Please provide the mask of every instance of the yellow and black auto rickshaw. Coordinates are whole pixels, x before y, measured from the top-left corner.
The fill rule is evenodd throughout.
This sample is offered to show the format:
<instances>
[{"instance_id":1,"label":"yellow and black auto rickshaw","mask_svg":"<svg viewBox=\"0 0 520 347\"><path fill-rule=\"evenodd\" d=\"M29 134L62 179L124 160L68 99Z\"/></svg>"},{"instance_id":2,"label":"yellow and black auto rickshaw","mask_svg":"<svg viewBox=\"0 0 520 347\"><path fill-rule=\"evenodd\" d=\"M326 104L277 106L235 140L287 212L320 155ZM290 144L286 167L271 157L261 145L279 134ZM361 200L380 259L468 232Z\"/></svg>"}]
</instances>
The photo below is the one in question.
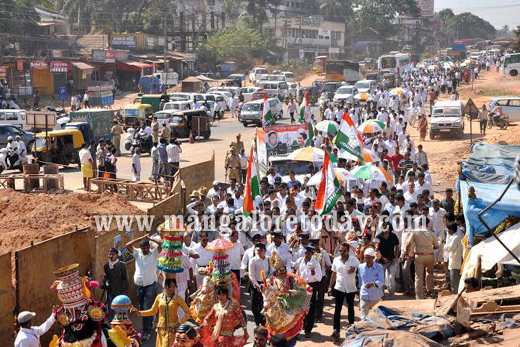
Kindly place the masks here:
<instances>
[{"instance_id":1,"label":"yellow and black auto rickshaw","mask_svg":"<svg viewBox=\"0 0 520 347\"><path fill-rule=\"evenodd\" d=\"M145 122L148 126L151 122L150 116L154 113L152 105L139 103L135 104L126 105L123 110L123 120L125 129L138 127L141 123Z\"/></svg>"},{"instance_id":2,"label":"yellow and black auto rickshaw","mask_svg":"<svg viewBox=\"0 0 520 347\"><path fill-rule=\"evenodd\" d=\"M33 152L33 156L42 162L47 162L64 165L68 165L72 163L81 165L79 158L79 152L84 141L83 135L81 131L76 129L67 129L61 130L51 131L47 133L43 132L36 134L36 139Z\"/></svg>"}]
</instances>

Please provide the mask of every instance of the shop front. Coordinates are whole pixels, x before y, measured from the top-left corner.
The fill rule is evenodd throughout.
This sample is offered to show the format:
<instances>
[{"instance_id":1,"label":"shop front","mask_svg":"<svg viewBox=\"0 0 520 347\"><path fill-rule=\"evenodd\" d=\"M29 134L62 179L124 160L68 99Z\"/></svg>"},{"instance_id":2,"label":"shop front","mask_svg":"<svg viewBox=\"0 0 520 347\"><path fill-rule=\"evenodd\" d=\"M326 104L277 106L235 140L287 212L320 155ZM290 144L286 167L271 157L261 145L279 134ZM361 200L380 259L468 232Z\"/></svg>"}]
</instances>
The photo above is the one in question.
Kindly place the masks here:
<instances>
[{"instance_id":1,"label":"shop front","mask_svg":"<svg viewBox=\"0 0 520 347\"><path fill-rule=\"evenodd\" d=\"M88 64L81 62L71 62L72 70L73 88L74 92L82 91L86 91L90 85L91 79L92 79L92 75L96 69L94 67Z\"/></svg>"},{"instance_id":2,"label":"shop front","mask_svg":"<svg viewBox=\"0 0 520 347\"><path fill-rule=\"evenodd\" d=\"M49 65L46 61L42 60L36 60L31 63L33 82L33 88L36 93L37 90L40 95L52 95L54 91L54 81Z\"/></svg>"},{"instance_id":3,"label":"shop front","mask_svg":"<svg viewBox=\"0 0 520 347\"><path fill-rule=\"evenodd\" d=\"M53 93L57 95L60 87L66 87L68 79L68 73L71 69L71 63L63 61L51 61L50 66L50 71L52 72L53 76L54 89Z\"/></svg>"}]
</instances>

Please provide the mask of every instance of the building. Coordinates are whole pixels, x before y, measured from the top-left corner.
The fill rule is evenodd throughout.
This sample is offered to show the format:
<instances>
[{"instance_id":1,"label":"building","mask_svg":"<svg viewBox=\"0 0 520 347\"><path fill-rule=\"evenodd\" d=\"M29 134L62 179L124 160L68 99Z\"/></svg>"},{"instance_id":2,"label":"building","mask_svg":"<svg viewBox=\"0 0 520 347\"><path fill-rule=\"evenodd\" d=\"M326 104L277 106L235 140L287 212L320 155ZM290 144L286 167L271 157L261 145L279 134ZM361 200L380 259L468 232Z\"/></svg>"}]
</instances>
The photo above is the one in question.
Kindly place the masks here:
<instances>
[{"instance_id":1,"label":"building","mask_svg":"<svg viewBox=\"0 0 520 347\"><path fill-rule=\"evenodd\" d=\"M39 20L38 25L46 29L46 34L51 35L70 35L71 27L68 21L68 18L57 12L52 11L39 6L33 7L40 17L40 22Z\"/></svg>"},{"instance_id":2,"label":"building","mask_svg":"<svg viewBox=\"0 0 520 347\"><path fill-rule=\"evenodd\" d=\"M270 37L276 39L277 45L285 50L287 55L286 59L299 59L311 62L316 56L323 55L337 56L345 53L345 36L346 26L344 22L338 22L325 20L322 16L310 16L296 15L285 12L281 15L276 17L271 16L264 29Z\"/></svg>"}]
</instances>

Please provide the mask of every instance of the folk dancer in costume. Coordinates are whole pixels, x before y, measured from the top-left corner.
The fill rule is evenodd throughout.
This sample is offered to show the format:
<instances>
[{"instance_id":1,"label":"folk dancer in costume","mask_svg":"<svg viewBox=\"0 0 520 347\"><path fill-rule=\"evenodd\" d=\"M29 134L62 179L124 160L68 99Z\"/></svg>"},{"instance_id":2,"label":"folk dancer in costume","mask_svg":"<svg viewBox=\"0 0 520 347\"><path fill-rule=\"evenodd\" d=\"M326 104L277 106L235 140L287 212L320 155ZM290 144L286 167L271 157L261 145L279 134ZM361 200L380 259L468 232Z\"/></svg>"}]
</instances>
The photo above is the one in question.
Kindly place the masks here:
<instances>
[{"instance_id":1,"label":"folk dancer in costume","mask_svg":"<svg viewBox=\"0 0 520 347\"><path fill-rule=\"evenodd\" d=\"M151 309L150 310L140 311L134 308L131 309L130 313L135 313L139 316L147 317L159 314L159 319L157 325L156 347L171 347L175 340L176 329L178 328L179 324L185 323L191 316L189 309L185 301L180 296L176 294L177 290L177 284L175 278L165 278L164 292L158 295L157 296ZM183 317L179 317L178 315L179 307L184 313Z\"/></svg>"},{"instance_id":2,"label":"folk dancer in costume","mask_svg":"<svg viewBox=\"0 0 520 347\"><path fill-rule=\"evenodd\" d=\"M265 279L261 289L264 299L264 307L262 312L266 318L266 327L271 335L284 334L289 343L290 347L296 345L296 338L303 326L303 322L309 308L312 293L311 289L305 281L297 275L292 273L288 273L286 269L286 262L282 259L273 250L270 260L271 266L274 272L268 279Z\"/></svg>"},{"instance_id":3,"label":"folk dancer in costume","mask_svg":"<svg viewBox=\"0 0 520 347\"><path fill-rule=\"evenodd\" d=\"M118 295L111 301L111 310L115 312L114 318L110 323L112 327L108 332L111 342L117 347L141 347L142 345L140 335L134 328L133 324L128 315L130 309L133 307L131 301L127 295Z\"/></svg>"},{"instance_id":4,"label":"folk dancer in costume","mask_svg":"<svg viewBox=\"0 0 520 347\"><path fill-rule=\"evenodd\" d=\"M103 325L106 321L108 312L104 304L94 301L91 297L91 289L98 286L98 282L92 281L87 277L79 278L79 264L72 264L56 270L54 273L58 278L53 284L51 289L57 291L58 297L62 303L62 306L55 310L55 317L58 322L63 328L63 334L59 337L55 335L49 347L104 347L108 346L107 338L108 334L103 330Z\"/></svg>"},{"instance_id":5,"label":"folk dancer in costume","mask_svg":"<svg viewBox=\"0 0 520 347\"><path fill-rule=\"evenodd\" d=\"M212 326L210 342L203 341L204 346L217 347L223 346L228 347L242 347L247 343L248 337L246 322L241 308L239 304L230 298L228 288L218 288L217 291L218 302L213 307L209 314L204 321L205 327ZM234 336L234 331L239 328L242 328L244 332L243 336Z\"/></svg>"}]
</instances>

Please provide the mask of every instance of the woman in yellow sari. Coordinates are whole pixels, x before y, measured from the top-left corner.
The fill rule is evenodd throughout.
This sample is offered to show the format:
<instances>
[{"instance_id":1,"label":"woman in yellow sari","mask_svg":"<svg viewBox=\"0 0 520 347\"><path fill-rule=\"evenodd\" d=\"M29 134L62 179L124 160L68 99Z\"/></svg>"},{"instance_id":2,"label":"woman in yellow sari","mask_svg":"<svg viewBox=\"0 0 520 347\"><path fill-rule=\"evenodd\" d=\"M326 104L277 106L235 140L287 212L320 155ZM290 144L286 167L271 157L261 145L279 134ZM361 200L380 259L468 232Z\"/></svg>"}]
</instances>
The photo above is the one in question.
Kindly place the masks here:
<instances>
[{"instance_id":1,"label":"woman in yellow sari","mask_svg":"<svg viewBox=\"0 0 520 347\"><path fill-rule=\"evenodd\" d=\"M130 313L135 313L139 316L153 316L159 313L159 319L157 325L156 347L171 347L175 341L176 330L179 325L185 323L191 316L189 309L185 301L180 296L175 294L177 290L177 284L175 279L167 278L165 281L164 292L158 295L155 300L153 305L150 310L139 311L133 308ZM178 312L179 307L184 313L183 317L179 319Z\"/></svg>"}]
</instances>

